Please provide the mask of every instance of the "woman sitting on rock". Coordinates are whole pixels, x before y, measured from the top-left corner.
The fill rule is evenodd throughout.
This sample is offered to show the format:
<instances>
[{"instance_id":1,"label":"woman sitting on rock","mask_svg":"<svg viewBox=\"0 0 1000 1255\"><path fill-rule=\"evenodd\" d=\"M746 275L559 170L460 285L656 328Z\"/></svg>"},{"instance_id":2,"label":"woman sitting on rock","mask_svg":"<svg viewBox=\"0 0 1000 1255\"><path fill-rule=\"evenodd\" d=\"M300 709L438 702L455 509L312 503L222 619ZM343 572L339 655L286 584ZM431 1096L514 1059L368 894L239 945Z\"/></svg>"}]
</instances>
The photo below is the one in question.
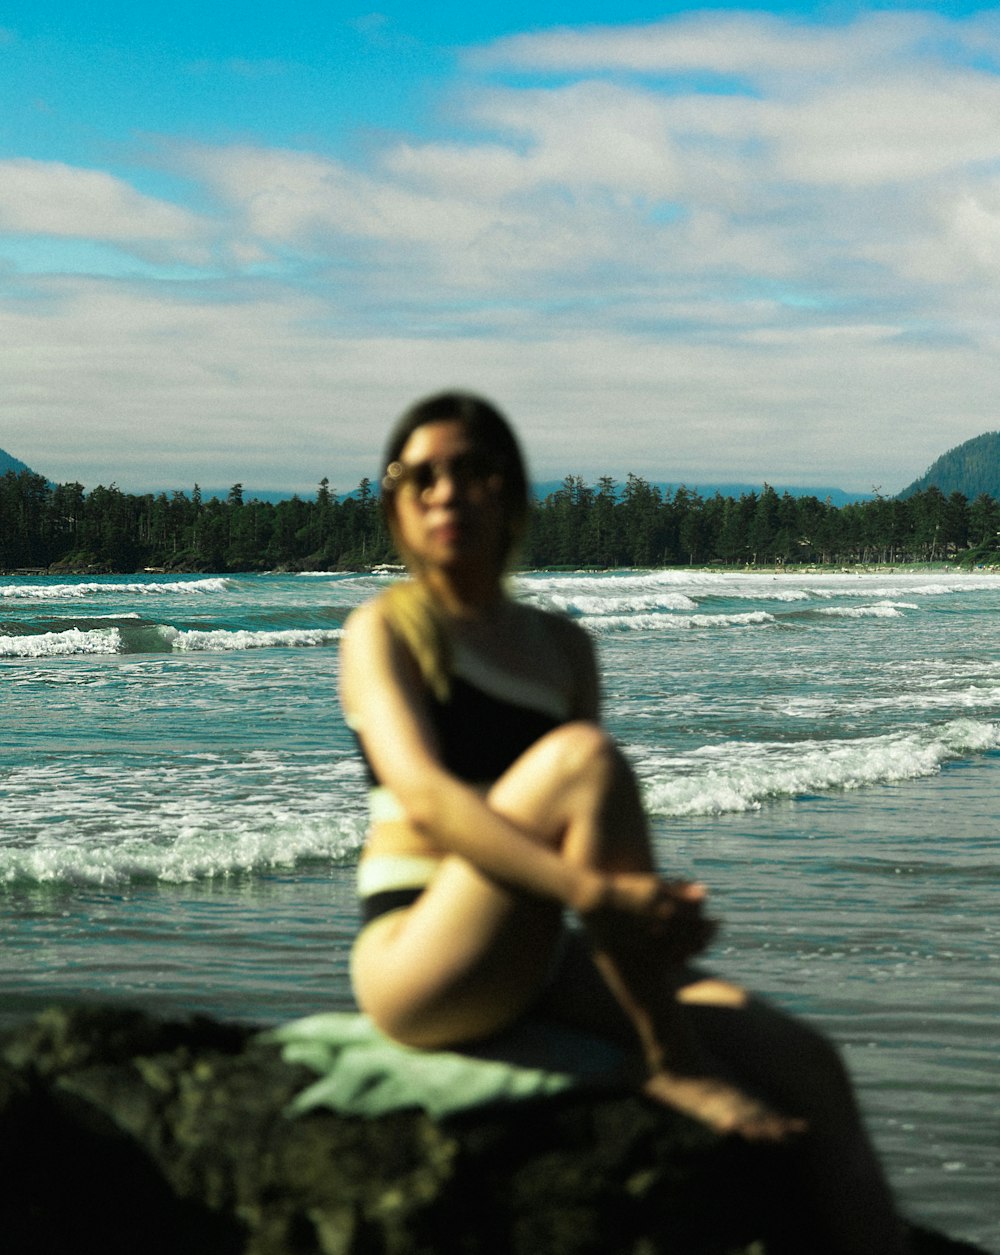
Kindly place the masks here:
<instances>
[{"instance_id":1,"label":"woman sitting on rock","mask_svg":"<svg viewBox=\"0 0 1000 1255\"><path fill-rule=\"evenodd\" d=\"M646 1094L719 1130L754 1139L797 1139L838 1255L902 1255L900 1225L859 1119L850 1086L832 1049L817 1033L752 999L739 987L687 967L714 935L700 885L665 881L654 870L648 826L634 776L598 720L598 678L589 638L568 619L513 600L505 589L505 573L525 529L529 495L524 463L508 423L492 405L473 395L450 392L421 401L404 414L388 440L381 493L388 524L411 575L351 615L342 645L342 702L370 769L372 825L358 871L364 923L353 950L352 975L358 1004L390 1038L422 1048L452 1047L491 1036L530 1012L633 1045Z\"/></svg>"}]
</instances>

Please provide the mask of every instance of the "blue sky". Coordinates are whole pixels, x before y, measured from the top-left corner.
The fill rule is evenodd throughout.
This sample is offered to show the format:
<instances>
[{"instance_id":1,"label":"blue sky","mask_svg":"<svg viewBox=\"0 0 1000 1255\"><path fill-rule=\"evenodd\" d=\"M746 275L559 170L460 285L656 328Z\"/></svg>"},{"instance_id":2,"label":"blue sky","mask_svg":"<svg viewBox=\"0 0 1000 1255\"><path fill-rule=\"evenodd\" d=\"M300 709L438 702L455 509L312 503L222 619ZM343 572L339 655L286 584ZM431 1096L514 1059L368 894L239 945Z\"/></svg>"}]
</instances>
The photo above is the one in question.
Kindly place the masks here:
<instances>
[{"instance_id":1,"label":"blue sky","mask_svg":"<svg viewBox=\"0 0 1000 1255\"><path fill-rule=\"evenodd\" d=\"M256 3L235 7L12 0L0 8L0 446L50 477L138 489L232 484L310 492L324 474L342 491L373 472L385 427L414 396L449 385L482 389L508 410L522 431L536 477L637 473L674 482L742 481L899 491L945 449L1000 424L1000 10L982 5L632 4L538 0L483 9L464 5Z\"/></svg>"}]
</instances>

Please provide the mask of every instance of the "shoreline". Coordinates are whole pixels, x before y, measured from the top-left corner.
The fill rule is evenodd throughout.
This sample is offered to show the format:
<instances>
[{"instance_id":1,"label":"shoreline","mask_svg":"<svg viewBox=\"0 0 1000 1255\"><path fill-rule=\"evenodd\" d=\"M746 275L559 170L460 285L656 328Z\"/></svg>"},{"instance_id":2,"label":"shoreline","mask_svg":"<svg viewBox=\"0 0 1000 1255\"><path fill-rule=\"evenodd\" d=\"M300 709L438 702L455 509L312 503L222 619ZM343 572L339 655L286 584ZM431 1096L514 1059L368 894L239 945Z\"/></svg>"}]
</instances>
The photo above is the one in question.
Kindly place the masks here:
<instances>
[{"instance_id":1,"label":"shoreline","mask_svg":"<svg viewBox=\"0 0 1000 1255\"><path fill-rule=\"evenodd\" d=\"M944 561L929 562L832 564L789 564L779 563L726 565L721 563L650 566L583 566L557 564L516 569L513 574L527 575L548 572L624 573L637 571L735 575L811 576L816 575L871 575L875 576L937 573L953 575L1000 574L1000 565L994 564L976 566ZM284 575L317 574L366 576L387 573L386 563L371 567L349 567L330 570L301 567L214 569L201 566L145 567L123 569L89 566L66 566L15 568L0 568L1 578L25 578L134 576L149 575L220 577L242 575Z\"/></svg>"}]
</instances>

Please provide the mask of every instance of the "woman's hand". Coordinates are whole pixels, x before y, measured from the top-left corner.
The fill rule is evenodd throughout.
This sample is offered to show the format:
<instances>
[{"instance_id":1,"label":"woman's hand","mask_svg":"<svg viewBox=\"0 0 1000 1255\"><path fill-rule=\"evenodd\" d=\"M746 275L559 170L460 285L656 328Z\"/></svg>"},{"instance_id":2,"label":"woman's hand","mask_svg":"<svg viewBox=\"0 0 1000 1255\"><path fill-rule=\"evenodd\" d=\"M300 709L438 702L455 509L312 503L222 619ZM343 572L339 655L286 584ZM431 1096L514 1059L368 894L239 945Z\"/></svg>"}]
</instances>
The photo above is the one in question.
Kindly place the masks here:
<instances>
[{"instance_id":1,"label":"woman's hand","mask_svg":"<svg viewBox=\"0 0 1000 1255\"><path fill-rule=\"evenodd\" d=\"M623 946L636 951L646 949L675 962L683 962L702 951L709 945L717 930L717 922L702 913L708 893L704 886L695 882L667 881L651 873L616 873L600 875L600 886L590 885L590 898L578 911L589 932L599 943L603 938L619 953Z\"/></svg>"}]
</instances>

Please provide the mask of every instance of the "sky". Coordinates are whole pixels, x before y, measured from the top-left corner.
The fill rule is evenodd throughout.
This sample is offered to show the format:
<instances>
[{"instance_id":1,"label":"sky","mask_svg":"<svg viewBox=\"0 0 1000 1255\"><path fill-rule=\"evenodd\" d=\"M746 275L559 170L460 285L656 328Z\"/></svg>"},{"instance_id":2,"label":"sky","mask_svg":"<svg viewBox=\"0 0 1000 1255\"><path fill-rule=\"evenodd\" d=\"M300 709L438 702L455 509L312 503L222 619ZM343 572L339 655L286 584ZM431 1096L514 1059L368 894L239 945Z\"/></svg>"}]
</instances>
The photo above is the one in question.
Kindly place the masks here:
<instances>
[{"instance_id":1,"label":"sky","mask_svg":"<svg viewBox=\"0 0 1000 1255\"><path fill-rule=\"evenodd\" d=\"M451 386L483 392L506 410L521 433L535 479L629 474L689 485L735 481L898 493L947 449L1000 425L1000 10L979 3L689 4L635 0L506 0L504 6L417 0L224 4L9 0L0 7L0 447L51 479L137 491L231 485L312 493L323 476L340 492L379 472L379 450L391 420L416 397Z\"/></svg>"}]
</instances>

